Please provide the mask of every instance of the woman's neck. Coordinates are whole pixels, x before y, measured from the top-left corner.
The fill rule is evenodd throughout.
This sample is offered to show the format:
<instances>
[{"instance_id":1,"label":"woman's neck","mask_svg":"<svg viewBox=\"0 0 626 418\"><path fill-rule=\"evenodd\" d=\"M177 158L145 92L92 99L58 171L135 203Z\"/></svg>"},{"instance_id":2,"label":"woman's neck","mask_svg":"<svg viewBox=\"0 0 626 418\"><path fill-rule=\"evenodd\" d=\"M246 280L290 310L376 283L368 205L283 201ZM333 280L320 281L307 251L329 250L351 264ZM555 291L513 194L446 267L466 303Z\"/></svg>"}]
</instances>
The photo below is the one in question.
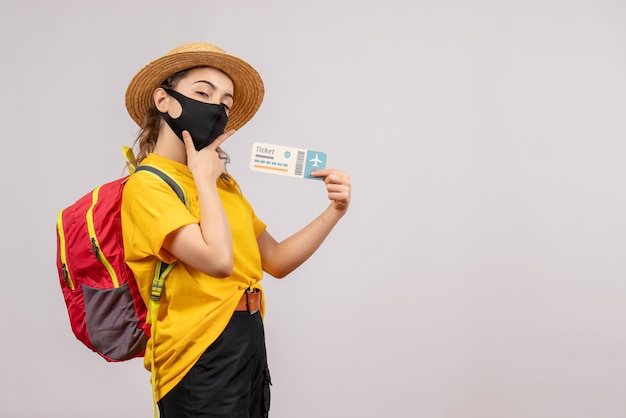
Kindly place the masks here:
<instances>
[{"instance_id":1,"label":"woman's neck","mask_svg":"<svg viewBox=\"0 0 626 418\"><path fill-rule=\"evenodd\" d=\"M184 144L171 130L162 129L159 133L153 153L186 165L187 161L186 151Z\"/></svg>"}]
</instances>

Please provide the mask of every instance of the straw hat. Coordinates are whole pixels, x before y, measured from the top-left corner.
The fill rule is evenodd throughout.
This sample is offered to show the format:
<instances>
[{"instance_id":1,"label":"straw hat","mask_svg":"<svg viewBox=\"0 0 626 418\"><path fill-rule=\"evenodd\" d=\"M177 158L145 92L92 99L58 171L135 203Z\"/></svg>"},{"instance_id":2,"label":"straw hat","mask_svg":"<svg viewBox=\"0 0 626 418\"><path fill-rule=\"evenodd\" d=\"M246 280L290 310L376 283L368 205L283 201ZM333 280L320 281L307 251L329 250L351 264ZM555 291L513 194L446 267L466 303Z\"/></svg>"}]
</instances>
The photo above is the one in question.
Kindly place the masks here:
<instances>
[{"instance_id":1,"label":"straw hat","mask_svg":"<svg viewBox=\"0 0 626 418\"><path fill-rule=\"evenodd\" d=\"M263 99L264 91L263 81L258 73L251 65L236 57L228 54L218 46L207 43L198 42L181 45L175 48L163 56L150 62L139 71L132 79L126 91L126 107L132 119L141 126L147 111L153 102L153 92L158 87L170 76L179 71L200 66L208 66L216 68L222 71L232 79L234 86L234 100L226 130L240 128L250 120L259 108Z\"/></svg>"}]
</instances>

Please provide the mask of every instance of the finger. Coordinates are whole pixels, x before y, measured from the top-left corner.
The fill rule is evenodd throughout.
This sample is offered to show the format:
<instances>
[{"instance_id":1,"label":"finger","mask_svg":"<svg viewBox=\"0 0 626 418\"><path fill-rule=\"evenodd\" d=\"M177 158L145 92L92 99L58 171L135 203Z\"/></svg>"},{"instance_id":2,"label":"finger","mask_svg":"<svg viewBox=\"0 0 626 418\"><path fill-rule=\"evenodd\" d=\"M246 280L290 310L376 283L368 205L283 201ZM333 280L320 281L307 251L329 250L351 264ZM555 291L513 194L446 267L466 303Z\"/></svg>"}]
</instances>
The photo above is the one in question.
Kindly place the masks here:
<instances>
[{"instance_id":1,"label":"finger","mask_svg":"<svg viewBox=\"0 0 626 418\"><path fill-rule=\"evenodd\" d=\"M328 172L324 175L322 179L325 184L330 186L331 185L341 185L345 183L346 182L344 178L341 174L341 173L334 170L328 170Z\"/></svg>"},{"instance_id":2,"label":"finger","mask_svg":"<svg viewBox=\"0 0 626 418\"><path fill-rule=\"evenodd\" d=\"M310 175L313 177L321 177L323 178L329 175L331 171L327 169L323 169L321 170L317 170L311 171Z\"/></svg>"},{"instance_id":3,"label":"finger","mask_svg":"<svg viewBox=\"0 0 626 418\"><path fill-rule=\"evenodd\" d=\"M216 149L225 141L237 131L233 129L225 132L216 138L209 146L211 148L215 150Z\"/></svg>"},{"instance_id":4,"label":"finger","mask_svg":"<svg viewBox=\"0 0 626 418\"><path fill-rule=\"evenodd\" d=\"M195 148L192 138L189 132L185 130L182 132L183 140L187 154L188 155L193 152L196 151Z\"/></svg>"}]
</instances>

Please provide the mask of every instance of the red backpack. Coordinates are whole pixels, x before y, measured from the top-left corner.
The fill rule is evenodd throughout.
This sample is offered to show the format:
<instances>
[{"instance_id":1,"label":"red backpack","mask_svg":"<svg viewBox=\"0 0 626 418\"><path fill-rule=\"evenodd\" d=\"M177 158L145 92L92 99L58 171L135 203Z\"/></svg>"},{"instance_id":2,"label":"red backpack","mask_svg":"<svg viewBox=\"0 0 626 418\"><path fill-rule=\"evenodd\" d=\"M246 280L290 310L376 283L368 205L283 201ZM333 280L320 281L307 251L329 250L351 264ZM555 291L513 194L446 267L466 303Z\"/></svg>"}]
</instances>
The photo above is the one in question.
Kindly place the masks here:
<instances>
[{"instance_id":1,"label":"red backpack","mask_svg":"<svg viewBox=\"0 0 626 418\"><path fill-rule=\"evenodd\" d=\"M60 211L57 220L57 265L62 292L66 303L71 327L77 339L108 361L122 361L143 356L150 333L150 325L147 320L147 308L140 295L133 273L125 262L120 215L122 191L128 176L97 187L70 206ZM185 194L180 186L170 177L155 166L141 165L134 172L144 171L144 175L155 175L170 185L179 198L186 204ZM158 303L164 280L173 266L158 261L152 289L152 299Z\"/></svg>"}]
</instances>

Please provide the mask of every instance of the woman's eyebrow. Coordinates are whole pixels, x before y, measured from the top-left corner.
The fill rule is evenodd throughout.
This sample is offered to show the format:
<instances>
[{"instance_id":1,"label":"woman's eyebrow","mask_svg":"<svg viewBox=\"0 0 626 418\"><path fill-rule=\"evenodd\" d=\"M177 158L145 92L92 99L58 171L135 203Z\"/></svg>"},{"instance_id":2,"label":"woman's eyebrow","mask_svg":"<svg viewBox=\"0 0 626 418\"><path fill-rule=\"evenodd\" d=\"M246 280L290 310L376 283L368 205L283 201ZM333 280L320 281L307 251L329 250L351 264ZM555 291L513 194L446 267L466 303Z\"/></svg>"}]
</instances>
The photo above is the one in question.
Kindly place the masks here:
<instances>
[{"instance_id":1,"label":"woman's eyebrow","mask_svg":"<svg viewBox=\"0 0 626 418\"><path fill-rule=\"evenodd\" d=\"M211 82L207 80L199 80L193 83L204 83L208 85L213 89L216 90L216 86ZM233 95L229 93L225 93L224 96L228 97L234 100L234 99Z\"/></svg>"}]
</instances>

